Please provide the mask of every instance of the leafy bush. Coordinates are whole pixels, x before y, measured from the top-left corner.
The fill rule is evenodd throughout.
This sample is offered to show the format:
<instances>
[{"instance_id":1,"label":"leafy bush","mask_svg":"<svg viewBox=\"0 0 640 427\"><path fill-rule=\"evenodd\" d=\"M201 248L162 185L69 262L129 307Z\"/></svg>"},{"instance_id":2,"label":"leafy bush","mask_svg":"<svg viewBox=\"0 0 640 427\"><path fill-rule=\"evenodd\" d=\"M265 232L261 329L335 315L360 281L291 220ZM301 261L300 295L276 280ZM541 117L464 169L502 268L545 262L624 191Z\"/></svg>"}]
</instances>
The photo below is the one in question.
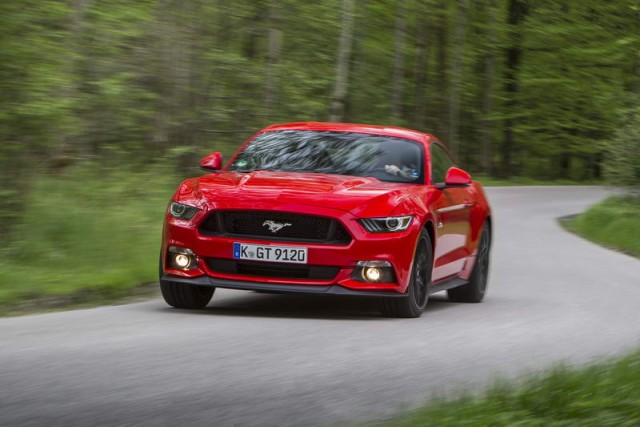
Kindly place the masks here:
<instances>
[{"instance_id":1,"label":"leafy bush","mask_svg":"<svg viewBox=\"0 0 640 427\"><path fill-rule=\"evenodd\" d=\"M640 191L640 105L628 111L621 127L616 134L614 140L608 144L608 155L605 165L605 173L609 180L615 185L628 186Z\"/></svg>"}]
</instances>

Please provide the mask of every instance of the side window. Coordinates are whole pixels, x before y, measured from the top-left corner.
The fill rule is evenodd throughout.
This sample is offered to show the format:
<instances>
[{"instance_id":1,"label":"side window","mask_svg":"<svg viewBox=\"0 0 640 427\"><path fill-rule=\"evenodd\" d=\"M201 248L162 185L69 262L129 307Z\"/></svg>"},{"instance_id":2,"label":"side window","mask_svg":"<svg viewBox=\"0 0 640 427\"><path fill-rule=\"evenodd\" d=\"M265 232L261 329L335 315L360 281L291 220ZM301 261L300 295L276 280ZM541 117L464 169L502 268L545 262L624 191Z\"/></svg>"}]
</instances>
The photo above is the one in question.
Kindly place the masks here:
<instances>
[{"instance_id":1,"label":"side window","mask_svg":"<svg viewBox=\"0 0 640 427\"><path fill-rule=\"evenodd\" d=\"M446 174L449 168L453 166L453 163L448 155L445 151L440 145L435 143L430 143L431 155L431 173L432 183L443 183L445 180Z\"/></svg>"}]
</instances>

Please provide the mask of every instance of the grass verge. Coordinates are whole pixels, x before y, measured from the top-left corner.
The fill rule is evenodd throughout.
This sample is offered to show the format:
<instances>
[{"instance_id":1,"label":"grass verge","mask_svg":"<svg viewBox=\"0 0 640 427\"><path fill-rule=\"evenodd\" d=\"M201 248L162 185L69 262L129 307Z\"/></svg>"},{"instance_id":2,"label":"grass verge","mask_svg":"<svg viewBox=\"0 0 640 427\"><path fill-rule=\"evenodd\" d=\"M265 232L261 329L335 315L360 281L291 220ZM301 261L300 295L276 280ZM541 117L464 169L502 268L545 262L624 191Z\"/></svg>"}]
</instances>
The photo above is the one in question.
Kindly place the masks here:
<instances>
[{"instance_id":1,"label":"grass verge","mask_svg":"<svg viewBox=\"0 0 640 427\"><path fill-rule=\"evenodd\" d=\"M13 314L22 307L28 311L89 303L107 303L154 290L142 284L157 282L157 265L164 209L179 180L174 175L155 171L140 172L125 170L98 172L87 166L54 177L42 176L34 181L27 203L27 208L19 224L12 231L10 240L0 251L0 314Z\"/></svg>"},{"instance_id":2,"label":"grass verge","mask_svg":"<svg viewBox=\"0 0 640 427\"><path fill-rule=\"evenodd\" d=\"M572 219L562 222L568 229L594 242L610 248L615 249L636 257L640 257L640 196L614 196L592 207L586 212Z\"/></svg>"},{"instance_id":3,"label":"grass verge","mask_svg":"<svg viewBox=\"0 0 640 427\"><path fill-rule=\"evenodd\" d=\"M616 427L640 425L640 351L627 356L590 365L580 369L560 366L538 376L529 378L518 383L510 382L498 383L480 396L465 396L454 399L436 401L425 407L395 420L380 425L400 427L405 426L528 426L552 427L571 426Z\"/></svg>"}]
</instances>

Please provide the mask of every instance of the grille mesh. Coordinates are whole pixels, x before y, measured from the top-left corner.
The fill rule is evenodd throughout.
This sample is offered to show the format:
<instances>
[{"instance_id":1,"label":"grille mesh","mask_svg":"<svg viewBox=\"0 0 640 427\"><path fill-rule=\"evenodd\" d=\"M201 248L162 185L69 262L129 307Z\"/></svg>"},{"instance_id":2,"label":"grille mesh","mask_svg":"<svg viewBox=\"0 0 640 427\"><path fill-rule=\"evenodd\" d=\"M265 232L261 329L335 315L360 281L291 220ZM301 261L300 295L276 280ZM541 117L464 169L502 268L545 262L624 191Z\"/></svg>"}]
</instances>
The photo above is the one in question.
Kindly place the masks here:
<instances>
[{"instance_id":1,"label":"grille mesh","mask_svg":"<svg viewBox=\"0 0 640 427\"><path fill-rule=\"evenodd\" d=\"M240 211L224 210L212 212L209 216L200 226L201 234L247 237L254 237L268 240L281 241L292 241L333 244L350 244L351 236L339 222L330 218L308 215L267 211Z\"/></svg>"}]
</instances>

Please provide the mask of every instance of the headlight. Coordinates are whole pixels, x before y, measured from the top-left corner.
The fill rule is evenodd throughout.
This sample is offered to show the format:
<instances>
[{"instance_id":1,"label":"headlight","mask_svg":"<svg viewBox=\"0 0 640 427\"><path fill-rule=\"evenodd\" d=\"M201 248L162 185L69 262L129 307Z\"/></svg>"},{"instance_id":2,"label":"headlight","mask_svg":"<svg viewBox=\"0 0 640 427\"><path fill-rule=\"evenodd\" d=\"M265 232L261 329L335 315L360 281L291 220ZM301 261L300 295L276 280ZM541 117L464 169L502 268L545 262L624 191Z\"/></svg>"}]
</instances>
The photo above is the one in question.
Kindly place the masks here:
<instances>
[{"instance_id":1,"label":"headlight","mask_svg":"<svg viewBox=\"0 0 640 427\"><path fill-rule=\"evenodd\" d=\"M169 207L169 214L173 217L179 219L186 220L190 220L197 213L199 209L192 206L187 205L175 202L172 202Z\"/></svg>"},{"instance_id":2,"label":"headlight","mask_svg":"<svg viewBox=\"0 0 640 427\"><path fill-rule=\"evenodd\" d=\"M375 218L368 218L360 219L360 222L367 231L375 233L397 232L406 230L410 225L412 221L412 215L406 216L389 217Z\"/></svg>"}]
</instances>

